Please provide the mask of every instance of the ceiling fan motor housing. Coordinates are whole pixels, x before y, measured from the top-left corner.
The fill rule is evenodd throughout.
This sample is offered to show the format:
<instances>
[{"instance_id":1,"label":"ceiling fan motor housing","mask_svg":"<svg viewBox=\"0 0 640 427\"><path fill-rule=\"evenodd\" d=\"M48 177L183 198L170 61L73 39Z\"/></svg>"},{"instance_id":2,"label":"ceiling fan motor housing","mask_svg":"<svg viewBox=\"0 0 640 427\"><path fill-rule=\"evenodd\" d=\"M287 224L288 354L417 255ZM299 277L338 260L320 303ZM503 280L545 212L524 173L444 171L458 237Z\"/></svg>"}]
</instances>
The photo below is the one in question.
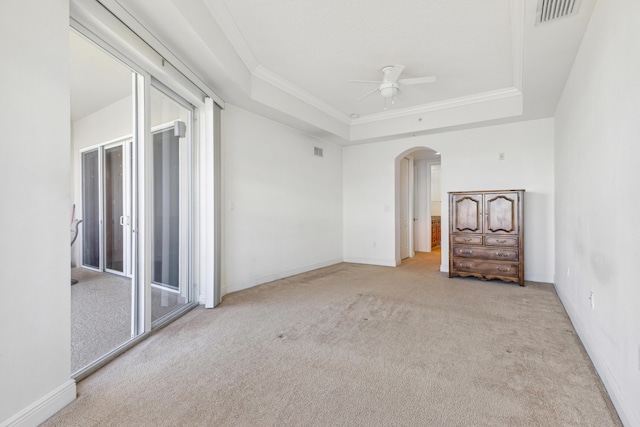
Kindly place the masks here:
<instances>
[{"instance_id":1,"label":"ceiling fan motor housing","mask_svg":"<svg viewBox=\"0 0 640 427\"><path fill-rule=\"evenodd\" d=\"M381 95L382 96L386 98L390 98L396 95L398 91L398 84L395 82L390 81L386 82L385 80L379 87L379 91Z\"/></svg>"}]
</instances>

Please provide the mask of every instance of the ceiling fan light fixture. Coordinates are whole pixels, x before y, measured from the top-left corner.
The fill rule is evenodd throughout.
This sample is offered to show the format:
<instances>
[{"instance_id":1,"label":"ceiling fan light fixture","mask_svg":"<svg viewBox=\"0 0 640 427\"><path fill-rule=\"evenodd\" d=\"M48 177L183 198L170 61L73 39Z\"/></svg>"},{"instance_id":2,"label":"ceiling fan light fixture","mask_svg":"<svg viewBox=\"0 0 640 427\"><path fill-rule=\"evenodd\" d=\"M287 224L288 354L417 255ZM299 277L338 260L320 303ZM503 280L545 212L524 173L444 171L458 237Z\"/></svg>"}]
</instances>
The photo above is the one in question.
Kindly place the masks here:
<instances>
[{"instance_id":1,"label":"ceiling fan light fixture","mask_svg":"<svg viewBox=\"0 0 640 427\"><path fill-rule=\"evenodd\" d=\"M393 82L383 82L379 88L380 95L386 98L392 98L396 95L398 91L398 87L397 83Z\"/></svg>"}]
</instances>

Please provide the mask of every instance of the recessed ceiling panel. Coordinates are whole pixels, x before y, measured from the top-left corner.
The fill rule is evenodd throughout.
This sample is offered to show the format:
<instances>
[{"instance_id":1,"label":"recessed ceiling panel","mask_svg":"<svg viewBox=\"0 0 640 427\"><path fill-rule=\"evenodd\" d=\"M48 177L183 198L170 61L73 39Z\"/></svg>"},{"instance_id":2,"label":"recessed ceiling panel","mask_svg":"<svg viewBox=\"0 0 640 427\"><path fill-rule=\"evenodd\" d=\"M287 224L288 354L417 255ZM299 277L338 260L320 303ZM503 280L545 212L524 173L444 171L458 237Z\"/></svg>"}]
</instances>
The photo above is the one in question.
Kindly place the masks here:
<instances>
[{"instance_id":1,"label":"recessed ceiling panel","mask_svg":"<svg viewBox=\"0 0 640 427\"><path fill-rule=\"evenodd\" d=\"M513 86L513 39L511 21L511 0L405 0L398 2L383 0L349 1L337 0L205 0L211 3L223 1L257 63L291 83L346 114L366 115L383 111L386 100L376 92L360 101L355 99L374 89L375 85L349 83L349 80L382 80L382 67L394 64L405 65L402 78L436 76L436 83L403 87L404 98L392 105L387 101L387 108L400 109L468 96Z\"/></svg>"}]
</instances>

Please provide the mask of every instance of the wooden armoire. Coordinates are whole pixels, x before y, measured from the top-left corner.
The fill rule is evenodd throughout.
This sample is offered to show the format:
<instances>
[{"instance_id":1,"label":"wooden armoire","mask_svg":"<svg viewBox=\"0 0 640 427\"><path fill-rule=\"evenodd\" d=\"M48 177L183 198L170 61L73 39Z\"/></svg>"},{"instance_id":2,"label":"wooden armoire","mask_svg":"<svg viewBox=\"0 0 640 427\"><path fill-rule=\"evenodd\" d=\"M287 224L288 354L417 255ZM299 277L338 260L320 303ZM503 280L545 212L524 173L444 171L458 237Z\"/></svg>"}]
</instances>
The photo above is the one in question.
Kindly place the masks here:
<instances>
[{"instance_id":1,"label":"wooden armoire","mask_svg":"<svg viewBox=\"0 0 640 427\"><path fill-rule=\"evenodd\" d=\"M519 284L524 287L524 190L495 191L449 192L449 277L475 277L485 280L498 279Z\"/></svg>"}]
</instances>

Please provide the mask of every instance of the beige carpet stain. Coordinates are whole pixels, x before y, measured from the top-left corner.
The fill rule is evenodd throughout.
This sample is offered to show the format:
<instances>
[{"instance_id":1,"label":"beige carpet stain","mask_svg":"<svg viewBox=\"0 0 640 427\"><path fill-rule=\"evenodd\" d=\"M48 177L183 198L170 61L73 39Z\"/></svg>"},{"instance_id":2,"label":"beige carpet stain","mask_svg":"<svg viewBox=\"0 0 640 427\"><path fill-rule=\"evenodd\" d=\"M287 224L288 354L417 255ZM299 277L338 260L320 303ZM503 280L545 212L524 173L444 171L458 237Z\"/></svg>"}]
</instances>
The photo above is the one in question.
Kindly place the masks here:
<instances>
[{"instance_id":1,"label":"beige carpet stain","mask_svg":"<svg viewBox=\"0 0 640 427\"><path fill-rule=\"evenodd\" d=\"M525 288L497 281L484 282L474 279L449 279L439 271L439 255L419 254L396 268L340 264L230 294L215 310L195 309L78 384L78 399L44 424L48 426L323 426L566 425L613 426L621 425L551 284L527 282Z\"/></svg>"}]
</instances>

